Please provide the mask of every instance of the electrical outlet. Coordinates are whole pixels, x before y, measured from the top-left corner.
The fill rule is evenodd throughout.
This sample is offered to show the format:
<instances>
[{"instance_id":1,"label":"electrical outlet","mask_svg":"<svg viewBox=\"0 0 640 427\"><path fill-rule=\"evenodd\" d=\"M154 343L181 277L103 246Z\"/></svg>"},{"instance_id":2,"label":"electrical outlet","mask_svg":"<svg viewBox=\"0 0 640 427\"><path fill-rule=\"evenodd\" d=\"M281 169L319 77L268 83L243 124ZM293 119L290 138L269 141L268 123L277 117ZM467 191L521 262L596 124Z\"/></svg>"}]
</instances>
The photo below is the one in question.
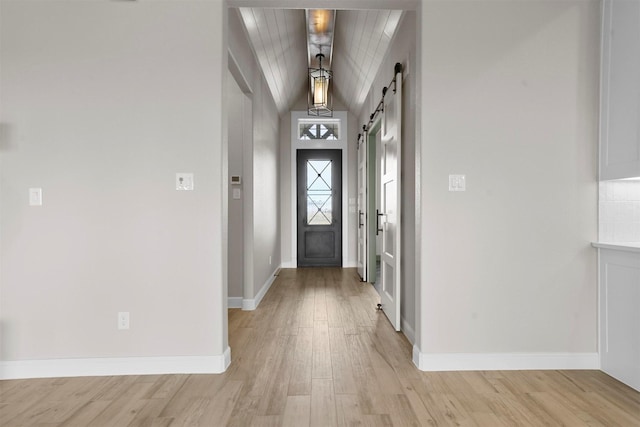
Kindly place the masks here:
<instances>
[{"instance_id":1,"label":"electrical outlet","mask_svg":"<svg viewBox=\"0 0 640 427\"><path fill-rule=\"evenodd\" d=\"M466 191L466 176L464 175L449 175L449 191Z\"/></svg>"},{"instance_id":2,"label":"electrical outlet","mask_svg":"<svg viewBox=\"0 0 640 427\"><path fill-rule=\"evenodd\" d=\"M130 327L130 316L129 312L118 312L118 329L121 330L128 330Z\"/></svg>"}]
</instances>

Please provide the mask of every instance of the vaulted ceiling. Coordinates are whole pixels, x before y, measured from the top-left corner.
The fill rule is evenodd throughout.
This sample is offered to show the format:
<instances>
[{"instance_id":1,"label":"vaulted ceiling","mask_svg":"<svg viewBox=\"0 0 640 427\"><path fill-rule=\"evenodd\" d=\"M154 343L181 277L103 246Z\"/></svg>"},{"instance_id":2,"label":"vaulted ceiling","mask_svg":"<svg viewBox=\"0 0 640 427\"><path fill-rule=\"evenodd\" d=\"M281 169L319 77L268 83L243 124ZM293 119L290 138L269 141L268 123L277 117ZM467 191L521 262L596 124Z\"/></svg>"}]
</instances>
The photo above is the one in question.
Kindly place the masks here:
<instances>
[{"instance_id":1,"label":"vaulted ceiling","mask_svg":"<svg viewBox=\"0 0 640 427\"><path fill-rule=\"evenodd\" d=\"M309 57L307 51L307 37L305 9L291 9L240 7L239 10L260 65L280 113L288 112L298 100L307 95ZM340 10L336 11L333 51L331 55L331 68L333 72L333 87L334 95L350 112L359 113L392 39L402 15L402 10L382 10Z\"/></svg>"}]
</instances>

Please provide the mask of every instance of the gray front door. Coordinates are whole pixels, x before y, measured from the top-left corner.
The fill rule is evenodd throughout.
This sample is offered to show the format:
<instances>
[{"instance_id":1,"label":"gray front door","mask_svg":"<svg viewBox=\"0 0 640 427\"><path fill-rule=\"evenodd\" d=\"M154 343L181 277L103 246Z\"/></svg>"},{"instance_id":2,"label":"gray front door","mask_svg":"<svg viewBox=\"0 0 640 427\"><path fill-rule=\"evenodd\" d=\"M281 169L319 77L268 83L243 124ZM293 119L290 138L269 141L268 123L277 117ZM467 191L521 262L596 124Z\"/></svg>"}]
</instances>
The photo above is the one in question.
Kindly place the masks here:
<instances>
[{"instance_id":1,"label":"gray front door","mask_svg":"<svg viewBox=\"0 0 640 427\"><path fill-rule=\"evenodd\" d=\"M316 266L342 266L342 150L313 150L297 150L297 267Z\"/></svg>"}]
</instances>

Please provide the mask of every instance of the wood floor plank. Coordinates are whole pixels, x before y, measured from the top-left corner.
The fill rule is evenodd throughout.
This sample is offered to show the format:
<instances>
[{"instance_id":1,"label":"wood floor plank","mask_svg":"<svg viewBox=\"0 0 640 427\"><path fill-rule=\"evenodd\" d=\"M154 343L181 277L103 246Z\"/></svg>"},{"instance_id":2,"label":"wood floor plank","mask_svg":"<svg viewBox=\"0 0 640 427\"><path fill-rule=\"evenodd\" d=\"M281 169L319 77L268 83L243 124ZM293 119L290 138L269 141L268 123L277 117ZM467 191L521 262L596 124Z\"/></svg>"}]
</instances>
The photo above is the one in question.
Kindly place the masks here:
<instances>
[{"instance_id":1,"label":"wood floor plank","mask_svg":"<svg viewBox=\"0 0 640 427\"><path fill-rule=\"evenodd\" d=\"M224 383L225 379L221 376L211 375L190 375L187 379L174 394L162 411L159 416L167 418L174 417L178 417L190 406L194 404L194 400L200 398L214 398Z\"/></svg>"},{"instance_id":2,"label":"wood floor plank","mask_svg":"<svg viewBox=\"0 0 640 427\"><path fill-rule=\"evenodd\" d=\"M414 412L410 403L406 395L402 394L393 395L389 394L379 395L383 398L379 405L384 413L388 414L391 420L394 425L419 427L421 424L419 419Z\"/></svg>"},{"instance_id":3,"label":"wood floor plank","mask_svg":"<svg viewBox=\"0 0 640 427\"><path fill-rule=\"evenodd\" d=\"M60 423L60 427L80 427L87 426L112 403L111 401L101 400L89 401L79 408L73 413L69 415L67 419Z\"/></svg>"},{"instance_id":4,"label":"wood floor plank","mask_svg":"<svg viewBox=\"0 0 640 427\"><path fill-rule=\"evenodd\" d=\"M243 385L243 381L227 381L217 393L216 398L211 399L199 421L199 425L216 425L214 424L226 425L238 400Z\"/></svg>"},{"instance_id":5,"label":"wood floor plank","mask_svg":"<svg viewBox=\"0 0 640 427\"><path fill-rule=\"evenodd\" d=\"M184 410L179 413L174 419L172 426L173 427L204 426L201 422L202 417L211 401L207 398L191 398L186 403Z\"/></svg>"},{"instance_id":6,"label":"wood floor plank","mask_svg":"<svg viewBox=\"0 0 640 427\"><path fill-rule=\"evenodd\" d=\"M285 408L283 415L282 422L282 427L302 427L310 425L311 407L311 395L306 396L303 395L299 396L291 396L287 397Z\"/></svg>"},{"instance_id":7,"label":"wood floor plank","mask_svg":"<svg viewBox=\"0 0 640 427\"><path fill-rule=\"evenodd\" d=\"M250 425L252 427L277 427L281 426L282 422L281 420L281 416L277 415L264 415L262 416L255 416L252 421Z\"/></svg>"},{"instance_id":8,"label":"wood floor plank","mask_svg":"<svg viewBox=\"0 0 640 427\"><path fill-rule=\"evenodd\" d=\"M640 426L640 394L600 371L533 371L419 372L412 361L412 344L400 333L395 332L382 312L374 308L379 299L372 285L360 281L353 268L282 269L257 310L229 309L229 340L233 357L231 365L225 373L218 375L163 375L16 380L0 381L0 426L5 427L127 427L296 426L485 426L489 427L578 425L591 427Z\"/></svg>"},{"instance_id":9,"label":"wood floor plank","mask_svg":"<svg viewBox=\"0 0 640 427\"><path fill-rule=\"evenodd\" d=\"M262 396L251 396L245 393L240 395L229 419L227 423L227 427L244 427L251 424L252 421L258 410Z\"/></svg>"},{"instance_id":10,"label":"wood floor plank","mask_svg":"<svg viewBox=\"0 0 640 427\"><path fill-rule=\"evenodd\" d=\"M333 380L329 379L313 379L312 382L311 405L311 420L310 425L313 427L330 427L337 426L337 416L336 401L333 386Z\"/></svg>"},{"instance_id":11,"label":"wood floor plank","mask_svg":"<svg viewBox=\"0 0 640 427\"><path fill-rule=\"evenodd\" d=\"M313 337L313 357L312 378L316 379L332 379L332 370L329 339L329 330L327 320L314 320Z\"/></svg>"},{"instance_id":12,"label":"wood floor plank","mask_svg":"<svg viewBox=\"0 0 640 427\"><path fill-rule=\"evenodd\" d=\"M296 344L294 352L294 363L292 367L292 374L289 381L288 395L311 395L311 386L313 359L313 336L314 328L300 328L296 340Z\"/></svg>"},{"instance_id":13,"label":"wood floor plank","mask_svg":"<svg viewBox=\"0 0 640 427\"><path fill-rule=\"evenodd\" d=\"M144 397L148 399L169 399L177 392L187 379L188 375L181 375L164 375L157 379L149 391Z\"/></svg>"},{"instance_id":14,"label":"wood floor plank","mask_svg":"<svg viewBox=\"0 0 640 427\"><path fill-rule=\"evenodd\" d=\"M149 383L134 383L120 396L114 400L95 418L91 420L91 424L106 427L118 427L128 425L135 417L138 412L147 404L147 400L141 398L150 388Z\"/></svg>"},{"instance_id":15,"label":"wood floor plank","mask_svg":"<svg viewBox=\"0 0 640 427\"><path fill-rule=\"evenodd\" d=\"M283 413L287 399L290 380L292 372L291 367L294 365L296 336L285 336L280 336L280 345L282 352L277 353L277 358L271 378L259 407L258 415L277 415Z\"/></svg>"},{"instance_id":16,"label":"wood floor plank","mask_svg":"<svg viewBox=\"0 0 640 427\"><path fill-rule=\"evenodd\" d=\"M168 401L165 399L150 399L135 416L127 426L128 427L146 427L155 425L158 426L168 426L173 422L173 418L161 417L159 415Z\"/></svg>"},{"instance_id":17,"label":"wood floor plank","mask_svg":"<svg viewBox=\"0 0 640 427\"><path fill-rule=\"evenodd\" d=\"M364 420L363 424L368 427L390 427L394 426L393 422L388 414L377 414L373 415L369 414L367 415L363 415L363 420Z\"/></svg>"},{"instance_id":18,"label":"wood floor plank","mask_svg":"<svg viewBox=\"0 0 640 427\"><path fill-rule=\"evenodd\" d=\"M314 324L314 315L315 299L312 293L311 295L305 295L300 301L298 305L297 315L296 313L299 327L303 327L312 328Z\"/></svg>"},{"instance_id":19,"label":"wood floor plank","mask_svg":"<svg viewBox=\"0 0 640 427\"><path fill-rule=\"evenodd\" d=\"M336 394L336 403L337 425L342 427L364 425L363 415L359 403L359 397L355 394Z\"/></svg>"},{"instance_id":20,"label":"wood floor plank","mask_svg":"<svg viewBox=\"0 0 640 427\"><path fill-rule=\"evenodd\" d=\"M324 287L318 287L315 294L314 301L314 321L328 321L327 300Z\"/></svg>"},{"instance_id":21,"label":"wood floor plank","mask_svg":"<svg viewBox=\"0 0 640 427\"><path fill-rule=\"evenodd\" d=\"M357 393L357 388L348 354L344 331L343 328L329 328L329 342L331 362L332 372L332 377L336 394L353 394Z\"/></svg>"}]
</instances>

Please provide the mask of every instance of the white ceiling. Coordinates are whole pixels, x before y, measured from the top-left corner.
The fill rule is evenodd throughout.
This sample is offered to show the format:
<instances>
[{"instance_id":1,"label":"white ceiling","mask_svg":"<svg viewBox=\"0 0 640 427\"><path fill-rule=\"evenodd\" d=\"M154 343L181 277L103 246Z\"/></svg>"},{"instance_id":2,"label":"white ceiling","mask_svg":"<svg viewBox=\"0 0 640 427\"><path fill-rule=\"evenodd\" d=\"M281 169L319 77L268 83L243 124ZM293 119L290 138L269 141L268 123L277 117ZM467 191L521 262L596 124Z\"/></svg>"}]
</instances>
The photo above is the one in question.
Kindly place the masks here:
<instances>
[{"instance_id":1,"label":"white ceiling","mask_svg":"<svg viewBox=\"0 0 640 427\"><path fill-rule=\"evenodd\" d=\"M335 85L334 89L342 100L349 111L359 113L375 77L386 54L402 14L400 10L372 10L366 11L342 10L337 12L333 59L333 66Z\"/></svg>"},{"instance_id":2,"label":"white ceiling","mask_svg":"<svg viewBox=\"0 0 640 427\"><path fill-rule=\"evenodd\" d=\"M240 12L259 63L278 109L280 113L288 111L290 106L305 92L307 81L307 58L306 27L305 14L303 9L242 8L241 8Z\"/></svg>"},{"instance_id":3,"label":"white ceiling","mask_svg":"<svg viewBox=\"0 0 640 427\"><path fill-rule=\"evenodd\" d=\"M288 112L300 97L306 96L308 58L307 51L305 9L249 8L241 7L239 10L260 65L280 113ZM345 106L349 111L358 114L392 39L402 14L402 10L340 10L336 11L335 32L332 60L334 94Z\"/></svg>"}]
</instances>

